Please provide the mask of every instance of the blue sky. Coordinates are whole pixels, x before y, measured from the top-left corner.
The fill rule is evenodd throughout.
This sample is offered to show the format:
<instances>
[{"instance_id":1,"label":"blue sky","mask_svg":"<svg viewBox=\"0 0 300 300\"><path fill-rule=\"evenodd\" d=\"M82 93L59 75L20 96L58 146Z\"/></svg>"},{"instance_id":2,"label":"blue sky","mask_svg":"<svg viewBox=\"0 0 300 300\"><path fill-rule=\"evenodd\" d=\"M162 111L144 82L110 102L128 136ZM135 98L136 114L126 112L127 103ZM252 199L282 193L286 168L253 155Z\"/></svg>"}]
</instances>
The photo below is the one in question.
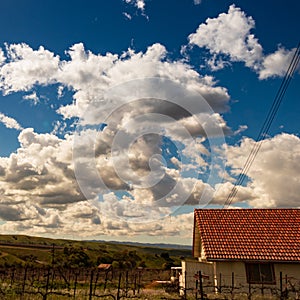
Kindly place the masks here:
<instances>
[{"instance_id":1,"label":"blue sky","mask_svg":"<svg viewBox=\"0 0 300 300\"><path fill-rule=\"evenodd\" d=\"M1 140L0 153L1 233L14 233L77 238L93 238L158 242L190 243L194 208L201 206L222 207L253 145L282 80L299 40L298 1L256 1L168 0L113 0L109 1L19 1L3 3L0 13L0 131ZM238 207L298 207L300 159L300 145L298 119L300 114L299 99L300 76L298 67L267 138L232 205Z\"/></svg>"}]
</instances>

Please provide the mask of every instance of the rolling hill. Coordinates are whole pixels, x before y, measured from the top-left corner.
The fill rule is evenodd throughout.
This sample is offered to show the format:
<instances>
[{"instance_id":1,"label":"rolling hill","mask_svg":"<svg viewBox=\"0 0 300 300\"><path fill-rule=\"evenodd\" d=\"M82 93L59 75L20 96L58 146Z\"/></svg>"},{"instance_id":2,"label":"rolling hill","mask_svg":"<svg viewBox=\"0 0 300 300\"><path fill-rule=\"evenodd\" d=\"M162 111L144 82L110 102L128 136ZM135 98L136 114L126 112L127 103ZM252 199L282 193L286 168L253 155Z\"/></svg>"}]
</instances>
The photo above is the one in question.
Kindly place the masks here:
<instances>
[{"instance_id":1,"label":"rolling hill","mask_svg":"<svg viewBox=\"0 0 300 300\"><path fill-rule=\"evenodd\" d=\"M111 263L119 267L137 267L139 266L149 268L168 268L175 265L180 265L180 257L191 257L191 249L186 249L176 245L127 243L98 241L84 241L61 239L55 239L22 235L0 235L0 266L13 266L29 264L39 266L53 264L68 266L90 267L95 266L101 263Z\"/></svg>"}]
</instances>

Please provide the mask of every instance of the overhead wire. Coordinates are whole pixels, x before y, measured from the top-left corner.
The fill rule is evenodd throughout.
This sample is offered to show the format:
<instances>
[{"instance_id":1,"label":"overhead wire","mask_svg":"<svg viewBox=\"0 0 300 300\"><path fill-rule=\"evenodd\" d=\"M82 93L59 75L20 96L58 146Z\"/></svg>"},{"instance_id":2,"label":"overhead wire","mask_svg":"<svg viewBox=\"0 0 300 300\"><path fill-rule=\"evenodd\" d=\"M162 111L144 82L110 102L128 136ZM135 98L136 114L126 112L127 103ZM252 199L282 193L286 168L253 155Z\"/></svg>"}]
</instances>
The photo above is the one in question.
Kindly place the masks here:
<instances>
[{"instance_id":1,"label":"overhead wire","mask_svg":"<svg viewBox=\"0 0 300 300\"><path fill-rule=\"evenodd\" d=\"M234 185L229 194L223 206L223 208L229 207L236 195L240 186L241 186L246 177L249 170L260 149L263 142L267 136L270 129L272 123L277 113L284 96L292 78L297 68L300 58L300 43L299 43L293 56L285 75L283 79L269 111L258 135L247 159L243 167L236 180Z\"/></svg>"}]
</instances>

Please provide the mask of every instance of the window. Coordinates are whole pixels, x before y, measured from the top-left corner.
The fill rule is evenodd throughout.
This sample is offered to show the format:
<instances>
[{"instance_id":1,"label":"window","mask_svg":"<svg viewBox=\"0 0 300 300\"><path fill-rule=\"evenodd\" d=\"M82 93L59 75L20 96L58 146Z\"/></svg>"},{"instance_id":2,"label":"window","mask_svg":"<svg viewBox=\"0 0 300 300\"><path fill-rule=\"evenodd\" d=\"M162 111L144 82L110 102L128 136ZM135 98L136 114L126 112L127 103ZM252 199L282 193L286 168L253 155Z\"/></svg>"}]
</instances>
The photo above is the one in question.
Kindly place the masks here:
<instances>
[{"instance_id":1,"label":"window","mask_svg":"<svg viewBox=\"0 0 300 300\"><path fill-rule=\"evenodd\" d=\"M255 283L274 284L275 282L274 268L273 264L269 263L246 263L247 282L255 284Z\"/></svg>"}]
</instances>

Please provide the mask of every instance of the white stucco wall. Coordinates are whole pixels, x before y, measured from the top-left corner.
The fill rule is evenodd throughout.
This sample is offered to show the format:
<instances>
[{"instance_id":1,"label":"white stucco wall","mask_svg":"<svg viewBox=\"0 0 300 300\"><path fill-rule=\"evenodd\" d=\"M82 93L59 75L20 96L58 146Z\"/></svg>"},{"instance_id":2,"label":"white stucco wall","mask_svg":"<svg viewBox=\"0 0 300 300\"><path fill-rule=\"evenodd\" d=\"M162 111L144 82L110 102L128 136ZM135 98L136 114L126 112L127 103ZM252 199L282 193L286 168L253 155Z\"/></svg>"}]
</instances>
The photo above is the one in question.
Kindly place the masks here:
<instances>
[{"instance_id":1,"label":"white stucco wall","mask_svg":"<svg viewBox=\"0 0 300 300\"><path fill-rule=\"evenodd\" d=\"M216 262L216 266L218 282L221 274L222 285L231 285L232 279L232 273L234 273L234 282L235 286L241 286L247 284L247 280L245 264L244 262ZM274 263L274 267L275 279L277 287L279 287L280 283L280 272L282 272L283 280L284 282L286 277L288 280L297 279L300 281L300 264L292 263Z\"/></svg>"},{"instance_id":2,"label":"white stucco wall","mask_svg":"<svg viewBox=\"0 0 300 300\"><path fill-rule=\"evenodd\" d=\"M277 285L279 285L280 279L280 272L282 272L283 282L284 285L286 280L291 282L292 284L296 282L299 283L300 283L300 264L295 264L291 263L289 264L274 264L275 280L276 278Z\"/></svg>"},{"instance_id":3,"label":"white stucco wall","mask_svg":"<svg viewBox=\"0 0 300 300\"><path fill-rule=\"evenodd\" d=\"M236 261L230 262L220 262L186 261L182 261L182 286L187 288L189 290L195 289L196 285L196 280L195 275L201 270L202 275L206 275L203 279L203 286L211 286L208 291L213 293L214 289L213 286L222 287L222 291L226 290L230 292L233 283L236 291L243 292L248 292L249 286L247 282L246 270L245 263ZM298 289L300 284L300 264L290 263L291 264L283 263L274 263L274 270L276 285L264 285L266 289L266 294L271 293L271 288L279 290L280 284L280 272L282 272L282 284L284 289L286 284L298 284ZM260 284L256 285L252 284L251 289L259 289L263 286Z\"/></svg>"},{"instance_id":4,"label":"white stucco wall","mask_svg":"<svg viewBox=\"0 0 300 300\"><path fill-rule=\"evenodd\" d=\"M205 284L209 284L213 285L214 277L213 267L213 263L205 262L201 262L194 260L196 261L182 261L182 286L188 289L195 289L196 285L196 280L197 278L195 276L200 270L203 276L203 281L205 281Z\"/></svg>"},{"instance_id":5,"label":"white stucco wall","mask_svg":"<svg viewBox=\"0 0 300 300\"><path fill-rule=\"evenodd\" d=\"M216 266L215 271L216 269L217 285L221 286L219 285L231 287L232 285L232 280L234 285L234 286L238 287L243 286L247 282L245 266L244 262L215 262ZM233 275L233 280L232 278Z\"/></svg>"}]
</instances>

